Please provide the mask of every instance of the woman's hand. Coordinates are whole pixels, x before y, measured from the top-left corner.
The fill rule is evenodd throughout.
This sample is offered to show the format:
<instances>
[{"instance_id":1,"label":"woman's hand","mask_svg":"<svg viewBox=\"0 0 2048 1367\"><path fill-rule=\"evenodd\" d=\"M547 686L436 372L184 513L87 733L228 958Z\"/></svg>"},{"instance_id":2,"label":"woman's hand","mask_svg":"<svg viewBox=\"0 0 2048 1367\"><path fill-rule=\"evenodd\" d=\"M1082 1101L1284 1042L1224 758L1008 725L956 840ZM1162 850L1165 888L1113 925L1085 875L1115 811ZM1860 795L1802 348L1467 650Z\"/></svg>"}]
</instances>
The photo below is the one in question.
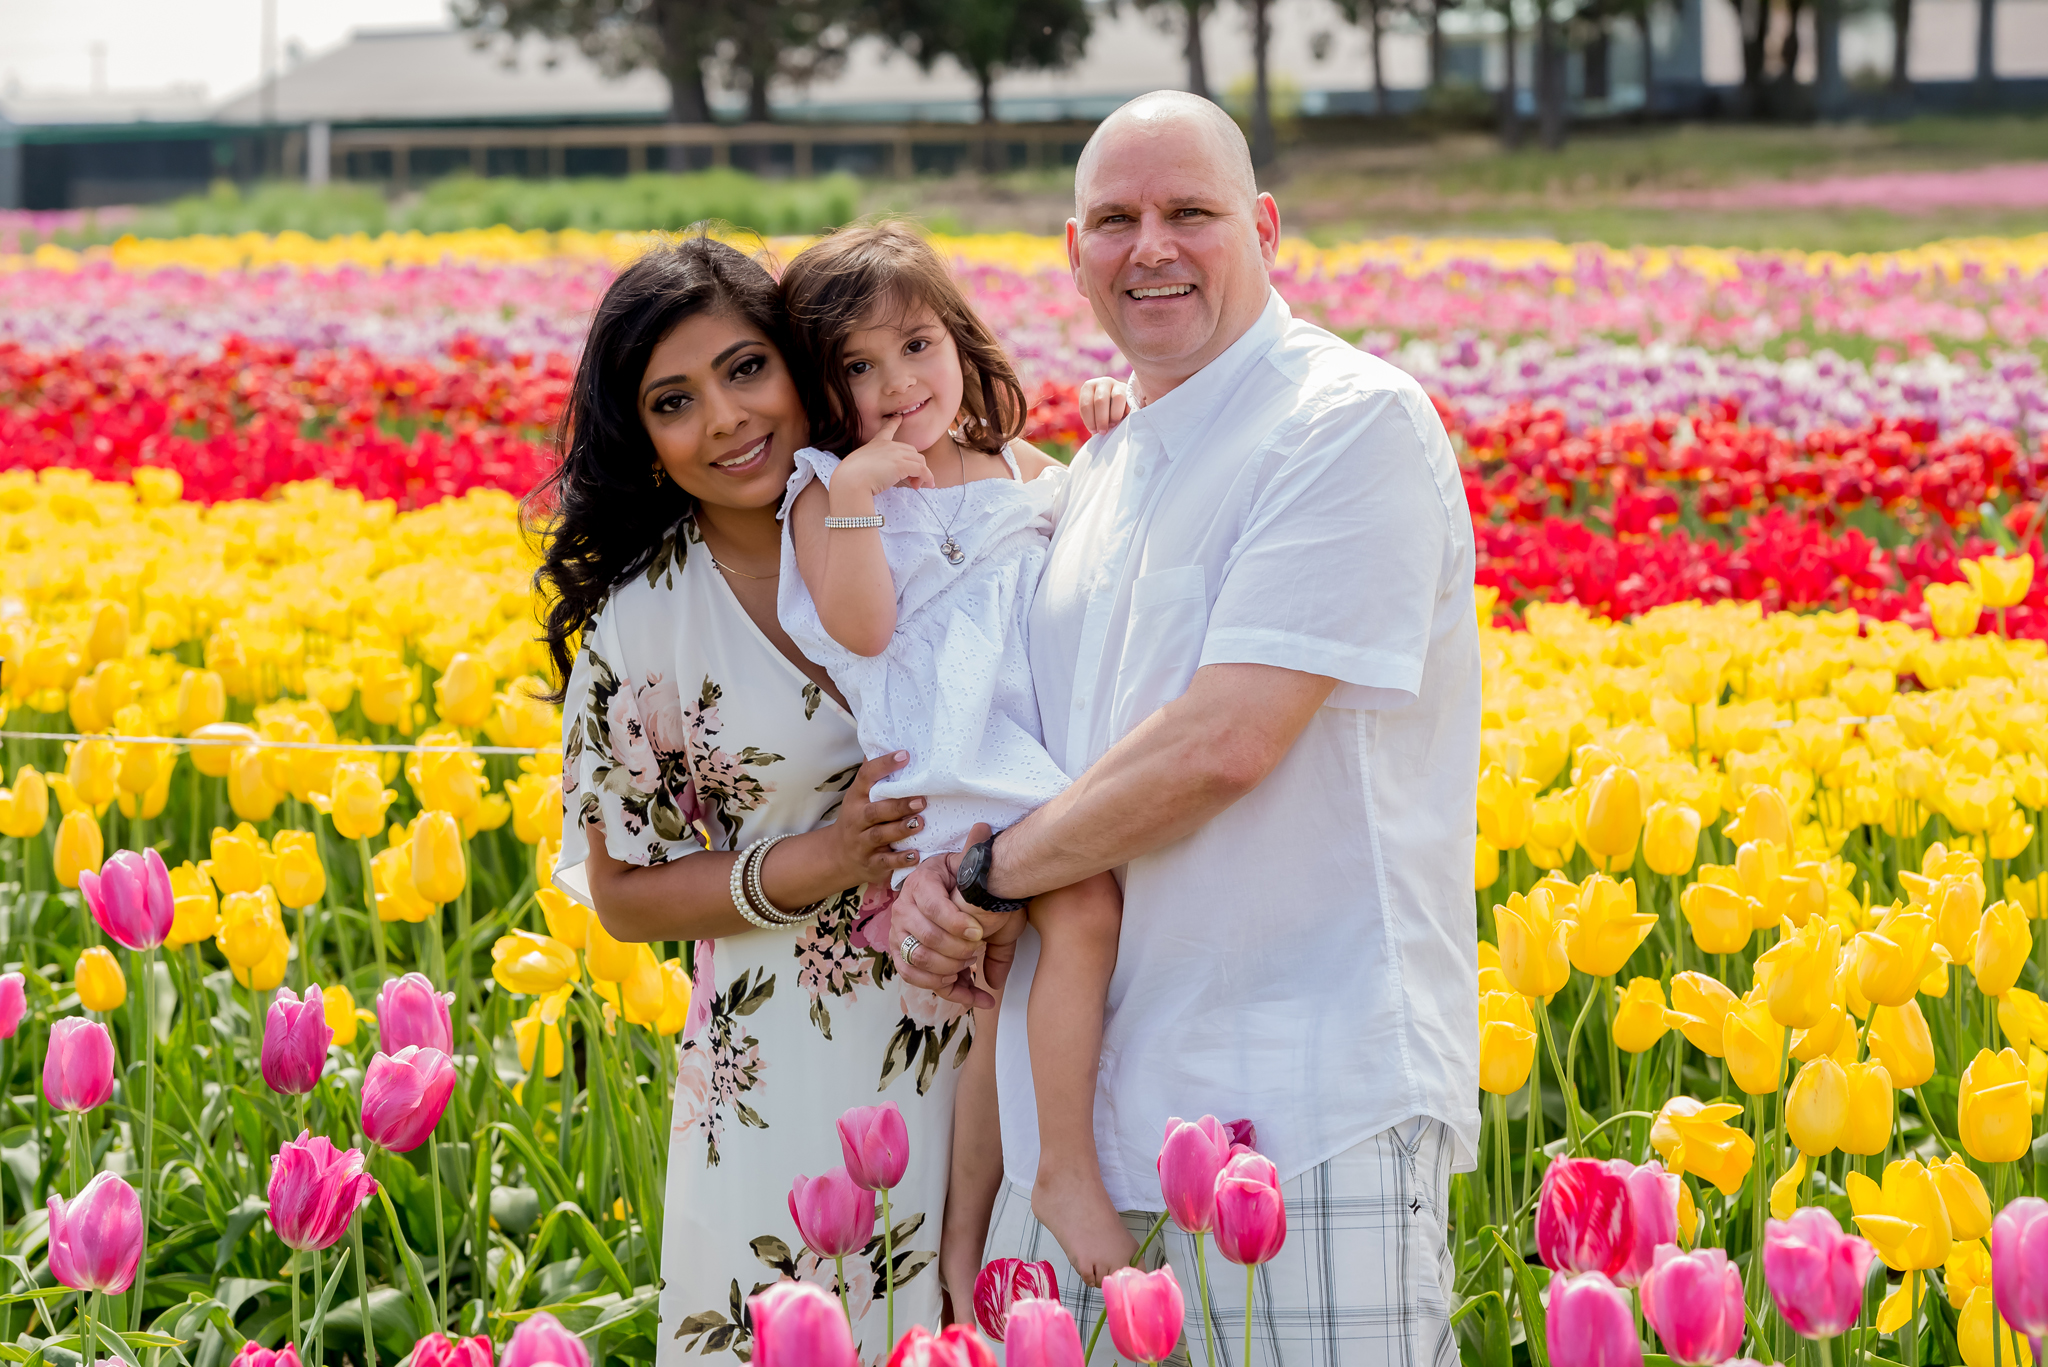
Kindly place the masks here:
<instances>
[{"instance_id":1,"label":"woman's hand","mask_svg":"<svg viewBox=\"0 0 2048 1367\"><path fill-rule=\"evenodd\" d=\"M906 765L909 753L900 751L868 760L858 770L830 830L847 887L871 884L887 887L895 870L915 866L919 857L916 851L891 848L922 829L923 796L870 800L871 786Z\"/></svg>"},{"instance_id":2,"label":"woman's hand","mask_svg":"<svg viewBox=\"0 0 2048 1367\"><path fill-rule=\"evenodd\" d=\"M1094 377L1082 383L1077 390L1077 402L1081 416L1091 435L1098 435L1119 423L1129 412L1128 388L1125 382L1108 377Z\"/></svg>"},{"instance_id":3,"label":"woman's hand","mask_svg":"<svg viewBox=\"0 0 2048 1367\"><path fill-rule=\"evenodd\" d=\"M832 476L831 493L867 498L890 487L934 487L935 482L923 454L915 448L894 438L902 420L893 417L883 423L873 438L845 458ZM834 500L835 513L840 505Z\"/></svg>"}]
</instances>

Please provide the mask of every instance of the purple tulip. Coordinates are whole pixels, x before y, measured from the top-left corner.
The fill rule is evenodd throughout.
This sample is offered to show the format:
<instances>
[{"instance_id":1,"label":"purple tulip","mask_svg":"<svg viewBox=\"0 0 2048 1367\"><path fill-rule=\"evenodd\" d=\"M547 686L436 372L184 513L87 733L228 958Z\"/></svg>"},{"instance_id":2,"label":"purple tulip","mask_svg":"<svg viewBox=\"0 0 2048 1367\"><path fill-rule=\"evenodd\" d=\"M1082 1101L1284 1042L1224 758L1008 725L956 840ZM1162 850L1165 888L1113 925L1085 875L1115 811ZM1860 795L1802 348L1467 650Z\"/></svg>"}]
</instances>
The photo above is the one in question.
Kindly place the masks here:
<instances>
[{"instance_id":1,"label":"purple tulip","mask_svg":"<svg viewBox=\"0 0 2048 1367\"><path fill-rule=\"evenodd\" d=\"M393 1153L407 1153L428 1141L446 1108L457 1079L452 1060L442 1051L408 1046L394 1055L379 1052L374 1056L362 1084L362 1127L366 1138Z\"/></svg>"},{"instance_id":2,"label":"purple tulip","mask_svg":"<svg viewBox=\"0 0 2048 1367\"><path fill-rule=\"evenodd\" d=\"M303 1000L289 988L279 987L267 1012L259 1062L260 1073L268 1086L279 1094L302 1095L313 1091L323 1071L333 1032L325 1019L323 999L318 984L309 986Z\"/></svg>"},{"instance_id":3,"label":"purple tulip","mask_svg":"<svg viewBox=\"0 0 2048 1367\"><path fill-rule=\"evenodd\" d=\"M51 1107L63 1112L83 1112L93 1110L110 1099L113 1089L116 1060L112 1037L104 1024L81 1017L66 1017L53 1022L46 1050L44 1070L44 1091Z\"/></svg>"},{"instance_id":4,"label":"purple tulip","mask_svg":"<svg viewBox=\"0 0 2048 1367\"><path fill-rule=\"evenodd\" d=\"M385 981L374 1003L379 1029L379 1050L393 1056L411 1045L453 1055L453 1029L449 1008L454 994L437 992L427 976L411 971L401 977Z\"/></svg>"},{"instance_id":5,"label":"purple tulip","mask_svg":"<svg viewBox=\"0 0 2048 1367\"><path fill-rule=\"evenodd\" d=\"M1663 1244L1678 1242L1678 1207L1683 1184L1678 1176L1665 1170L1662 1163L1656 1160L1637 1166L1619 1158L1607 1161L1607 1169L1624 1179L1629 1195L1633 1240L1626 1264L1612 1279L1618 1286L1634 1287L1653 1264L1655 1248Z\"/></svg>"},{"instance_id":6,"label":"purple tulip","mask_svg":"<svg viewBox=\"0 0 2048 1367\"><path fill-rule=\"evenodd\" d=\"M856 1184L844 1166L816 1178L796 1177L788 1196L789 1211L806 1246L822 1258L838 1258L861 1252L872 1236L875 1222L875 1193Z\"/></svg>"},{"instance_id":7,"label":"purple tulip","mask_svg":"<svg viewBox=\"0 0 2048 1367\"><path fill-rule=\"evenodd\" d=\"M753 1331L753 1367L859 1367L859 1360L845 1314L835 1296L813 1282L786 1280L773 1283L748 1299L747 1308Z\"/></svg>"},{"instance_id":8,"label":"purple tulip","mask_svg":"<svg viewBox=\"0 0 2048 1367\"><path fill-rule=\"evenodd\" d=\"M2048 1202L2035 1197L2020 1197L2011 1202L1994 1221L1992 1236L1993 1295L1998 1312L2012 1328L2031 1337L2036 1363L2043 1362L2043 1350L2048 1347Z\"/></svg>"},{"instance_id":9,"label":"purple tulip","mask_svg":"<svg viewBox=\"0 0 2048 1367\"><path fill-rule=\"evenodd\" d=\"M48 1197L49 1264L52 1275L61 1283L76 1290L124 1293L133 1282L143 1250L144 1232L139 1199L134 1189L116 1174L101 1172L91 1179L82 1191L68 1203L55 1195Z\"/></svg>"},{"instance_id":10,"label":"purple tulip","mask_svg":"<svg viewBox=\"0 0 2048 1367\"><path fill-rule=\"evenodd\" d=\"M428 1335L416 1344L412 1356L412 1367L493 1367L493 1344L487 1335L477 1335L466 1338L451 1338L443 1333L436 1332Z\"/></svg>"},{"instance_id":11,"label":"purple tulip","mask_svg":"<svg viewBox=\"0 0 2048 1367\"><path fill-rule=\"evenodd\" d=\"M908 1138L905 1120L893 1101L876 1106L849 1109L836 1123L846 1170L856 1184L871 1191L893 1189L902 1181L908 1162Z\"/></svg>"},{"instance_id":12,"label":"purple tulip","mask_svg":"<svg viewBox=\"0 0 2048 1367\"><path fill-rule=\"evenodd\" d=\"M1234 1142L1227 1128L1213 1116L1205 1116L1196 1122L1183 1121L1177 1117L1169 1119L1156 1165L1168 1214L1182 1230L1192 1234L1209 1234L1215 1227L1215 1196L1217 1179L1232 1156Z\"/></svg>"},{"instance_id":13,"label":"purple tulip","mask_svg":"<svg viewBox=\"0 0 2048 1367\"><path fill-rule=\"evenodd\" d=\"M1169 1266L1150 1273L1131 1266L1111 1272L1100 1284L1105 1303L1104 1313L1115 1349L1123 1356L1139 1362L1159 1363L1171 1355L1183 1331L1185 1299Z\"/></svg>"},{"instance_id":14,"label":"purple tulip","mask_svg":"<svg viewBox=\"0 0 2048 1367\"><path fill-rule=\"evenodd\" d=\"M1638 1291L1645 1317L1657 1333L1670 1359L1690 1367L1721 1363L1739 1352L1745 1331L1742 1275L1720 1248L1706 1248L1688 1254L1671 1244L1658 1248L1653 1267L1644 1277Z\"/></svg>"},{"instance_id":15,"label":"purple tulip","mask_svg":"<svg viewBox=\"0 0 2048 1367\"><path fill-rule=\"evenodd\" d=\"M167 868L154 848L140 852L121 850L105 860L100 872L81 871L78 886L96 922L110 937L127 949L139 951L159 947L171 932L174 916L174 898Z\"/></svg>"},{"instance_id":16,"label":"purple tulip","mask_svg":"<svg viewBox=\"0 0 2048 1367\"><path fill-rule=\"evenodd\" d=\"M302 1367L301 1360L294 1346L288 1342L275 1350L265 1348L254 1340L246 1340L230 1363L230 1367Z\"/></svg>"},{"instance_id":17,"label":"purple tulip","mask_svg":"<svg viewBox=\"0 0 2048 1367\"><path fill-rule=\"evenodd\" d=\"M286 1142L274 1158L268 1188L270 1223L283 1242L293 1249L325 1250L342 1237L356 1211L379 1190L376 1181L364 1174L364 1156L356 1149L338 1151L326 1137L312 1137L304 1130L296 1140Z\"/></svg>"},{"instance_id":18,"label":"purple tulip","mask_svg":"<svg viewBox=\"0 0 2048 1367\"><path fill-rule=\"evenodd\" d=\"M540 1310L519 1324L506 1345L498 1367L541 1367L545 1364L557 1364L561 1367L590 1367L589 1351L579 1338L570 1332L550 1313Z\"/></svg>"}]
</instances>

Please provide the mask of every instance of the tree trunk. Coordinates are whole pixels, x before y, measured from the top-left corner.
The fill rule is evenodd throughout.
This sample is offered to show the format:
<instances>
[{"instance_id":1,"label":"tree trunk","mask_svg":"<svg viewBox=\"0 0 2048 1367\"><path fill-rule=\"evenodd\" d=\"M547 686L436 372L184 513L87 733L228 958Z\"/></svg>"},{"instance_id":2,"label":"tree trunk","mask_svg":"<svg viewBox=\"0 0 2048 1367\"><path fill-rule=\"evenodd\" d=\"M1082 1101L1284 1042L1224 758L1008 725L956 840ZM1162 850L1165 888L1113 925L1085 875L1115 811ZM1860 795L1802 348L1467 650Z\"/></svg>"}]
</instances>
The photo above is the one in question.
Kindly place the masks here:
<instances>
[{"instance_id":1,"label":"tree trunk","mask_svg":"<svg viewBox=\"0 0 2048 1367\"><path fill-rule=\"evenodd\" d=\"M1892 90L1900 92L1910 91L1911 83L1909 69L1910 39L1912 12L1912 0L1891 0L1891 11L1895 33L1895 46L1890 83Z\"/></svg>"},{"instance_id":2,"label":"tree trunk","mask_svg":"<svg viewBox=\"0 0 2048 1367\"><path fill-rule=\"evenodd\" d=\"M1427 22L1428 88L1432 91L1441 90L1443 84L1444 64L1444 46L1441 25L1441 3L1432 0L1428 8Z\"/></svg>"},{"instance_id":3,"label":"tree trunk","mask_svg":"<svg viewBox=\"0 0 2048 1367\"><path fill-rule=\"evenodd\" d=\"M1753 116L1760 112L1770 11L1768 0L1739 0L1738 7L1743 65L1743 100L1746 114Z\"/></svg>"},{"instance_id":4,"label":"tree trunk","mask_svg":"<svg viewBox=\"0 0 2048 1367\"><path fill-rule=\"evenodd\" d=\"M757 123L773 122L773 115L769 100L769 89L777 67L777 53L772 43L764 40L764 35L751 31L741 52L748 75L748 98L747 121Z\"/></svg>"},{"instance_id":5,"label":"tree trunk","mask_svg":"<svg viewBox=\"0 0 2048 1367\"><path fill-rule=\"evenodd\" d=\"M703 63L707 53L703 40L702 6L682 0L656 0L652 8L662 43L661 69L670 86L670 122L689 124L711 123L712 119L703 76Z\"/></svg>"},{"instance_id":6,"label":"tree trunk","mask_svg":"<svg viewBox=\"0 0 2048 1367\"><path fill-rule=\"evenodd\" d=\"M1565 139L1565 104L1563 56L1556 23L1550 9L1549 0L1539 0L1537 70L1535 74L1540 136L1543 147L1553 151L1562 147Z\"/></svg>"},{"instance_id":7,"label":"tree trunk","mask_svg":"<svg viewBox=\"0 0 2048 1367\"><path fill-rule=\"evenodd\" d=\"M1205 100L1211 98L1207 75L1202 30L1203 19L1210 6L1210 0L1182 0L1185 16L1186 30L1184 50L1187 68L1187 85L1190 92Z\"/></svg>"},{"instance_id":8,"label":"tree trunk","mask_svg":"<svg viewBox=\"0 0 2048 1367\"><path fill-rule=\"evenodd\" d=\"M1643 91L1643 111L1646 116L1654 115L1656 86L1655 81L1655 60L1649 11L1647 5L1633 12L1633 17L1640 38L1641 72Z\"/></svg>"},{"instance_id":9,"label":"tree trunk","mask_svg":"<svg viewBox=\"0 0 2048 1367\"><path fill-rule=\"evenodd\" d=\"M980 120L984 125L996 122L995 102L993 92L995 81L995 73L993 68L986 68L975 72L979 89L979 102Z\"/></svg>"},{"instance_id":10,"label":"tree trunk","mask_svg":"<svg viewBox=\"0 0 2048 1367\"><path fill-rule=\"evenodd\" d=\"M1276 137L1272 118L1268 60L1270 33L1269 11L1271 0L1248 0L1251 13L1254 68L1251 151L1254 165L1261 168L1271 165L1277 154Z\"/></svg>"},{"instance_id":11,"label":"tree trunk","mask_svg":"<svg viewBox=\"0 0 2048 1367\"><path fill-rule=\"evenodd\" d=\"M1504 48L1504 80L1501 94L1500 117L1500 135L1504 144L1511 149L1519 146L1521 134L1518 104L1517 54L1518 34L1513 11L1514 0L1503 0L1502 9L1505 21Z\"/></svg>"},{"instance_id":12,"label":"tree trunk","mask_svg":"<svg viewBox=\"0 0 2048 1367\"><path fill-rule=\"evenodd\" d=\"M1383 32L1381 0L1368 0L1369 45L1373 71L1374 109L1377 117L1383 118L1388 114L1387 93L1384 76Z\"/></svg>"},{"instance_id":13,"label":"tree trunk","mask_svg":"<svg viewBox=\"0 0 2048 1367\"><path fill-rule=\"evenodd\" d=\"M1977 39L1976 70L1975 82L1987 92L1993 88L1997 80L1995 57L1996 12L1995 7L1996 0L1978 0L1979 25Z\"/></svg>"},{"instance_id":14,"label":"tree trunk","mask_svg":"<svg viewBox=\"0 0 2048 1367\"><path fill-rule=\"evenodd\" d=\"M1779 83L1789 91L1797 82L1797 65L1801 52L1799 22L1806 0L1787 0L1788 16L1788 26L1779 46L1778 60L1779 68Z\"/></svg>"}]
</instances>

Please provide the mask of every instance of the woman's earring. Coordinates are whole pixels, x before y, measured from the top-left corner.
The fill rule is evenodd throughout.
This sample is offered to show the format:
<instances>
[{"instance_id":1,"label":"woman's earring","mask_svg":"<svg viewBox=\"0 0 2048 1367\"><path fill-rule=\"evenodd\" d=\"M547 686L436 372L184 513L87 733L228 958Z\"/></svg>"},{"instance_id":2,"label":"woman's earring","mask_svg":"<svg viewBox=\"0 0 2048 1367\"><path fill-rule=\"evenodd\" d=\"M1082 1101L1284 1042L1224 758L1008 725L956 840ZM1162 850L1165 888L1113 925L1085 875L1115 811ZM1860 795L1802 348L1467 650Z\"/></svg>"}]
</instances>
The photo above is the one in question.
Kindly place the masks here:
<instances>
[{"instance_id":1,"label":"woman's earring","mask_svg":"<svg viewBox=\"0 0 2048 1367\"><path fill-rule=\"evenodd\" d=\"M667 477L663 466L658 460L652 463L653 483L658 488L665 484Z\"/></svg>"}]
</instances>

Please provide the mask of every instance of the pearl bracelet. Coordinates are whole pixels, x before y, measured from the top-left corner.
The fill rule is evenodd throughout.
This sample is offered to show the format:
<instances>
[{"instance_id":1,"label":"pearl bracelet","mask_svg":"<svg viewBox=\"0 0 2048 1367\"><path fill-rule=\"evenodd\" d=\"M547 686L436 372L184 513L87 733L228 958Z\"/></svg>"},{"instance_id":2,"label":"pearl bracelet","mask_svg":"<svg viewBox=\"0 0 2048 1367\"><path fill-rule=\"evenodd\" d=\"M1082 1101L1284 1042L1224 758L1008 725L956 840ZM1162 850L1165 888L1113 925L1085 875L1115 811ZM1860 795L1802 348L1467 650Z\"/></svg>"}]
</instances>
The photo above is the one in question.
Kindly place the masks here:
<instances>
[{"instance_id":1,"label":"pearl bracelet","mask_svg":"<svg viewBox=\"0 0 2048 1367\"><path fill-rule=\"evenodd\" d=\"M734 865L729 884L729 890L735 907L749 923L764 929L783 929L796 925L816 914L825 902L813 903L794 912L785 912L775 906L765 893L761 872L769 851L787 835L758 838L744 850Z\"/></svg>"}]
</instances>

